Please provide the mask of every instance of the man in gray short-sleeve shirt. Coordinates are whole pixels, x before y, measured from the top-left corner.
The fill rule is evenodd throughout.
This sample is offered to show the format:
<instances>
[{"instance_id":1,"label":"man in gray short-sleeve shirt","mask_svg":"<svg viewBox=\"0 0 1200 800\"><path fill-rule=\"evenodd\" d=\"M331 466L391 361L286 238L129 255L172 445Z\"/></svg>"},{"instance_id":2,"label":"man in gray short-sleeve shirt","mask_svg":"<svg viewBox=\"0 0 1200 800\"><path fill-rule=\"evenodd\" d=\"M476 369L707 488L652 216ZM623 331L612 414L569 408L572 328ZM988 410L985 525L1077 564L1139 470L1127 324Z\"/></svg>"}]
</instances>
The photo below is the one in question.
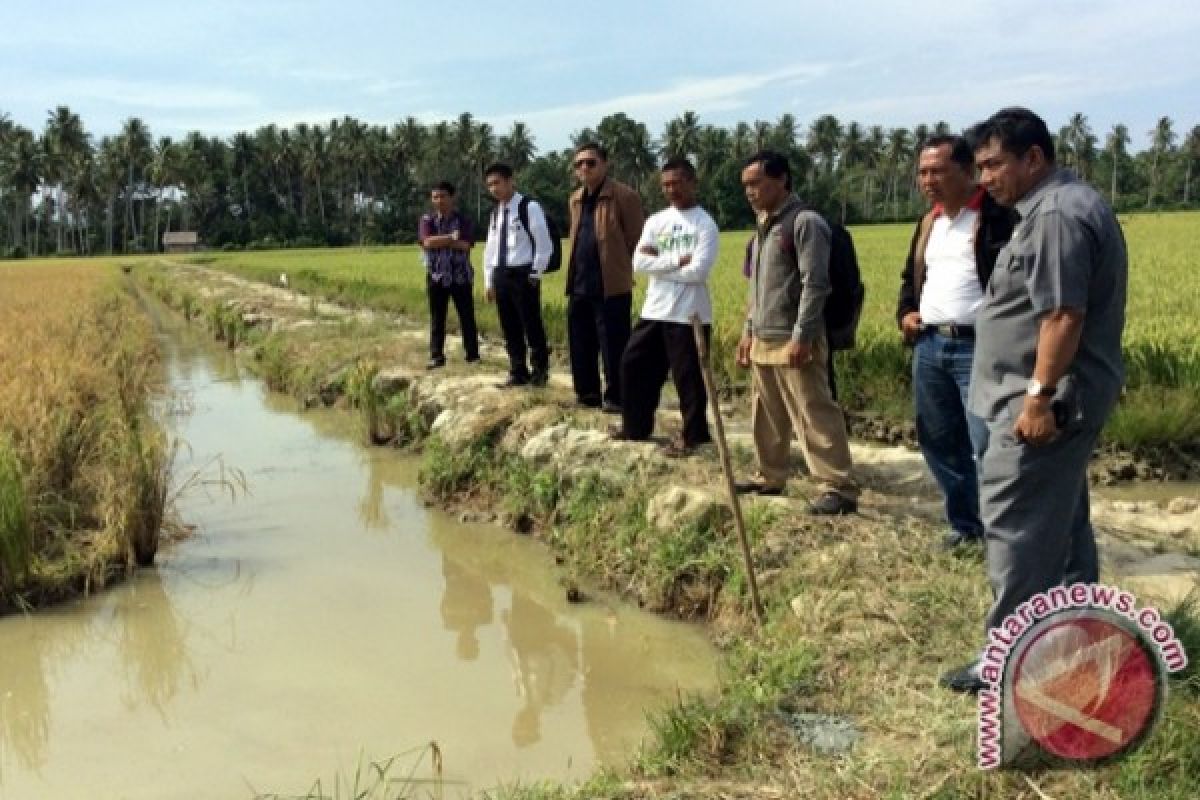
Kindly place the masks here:
<instances>
[{"instance_id":1,"label":"man in gray short-sleeve shirt","mask_svg":"<svg viewBox=\"0 0 1200 800\"><path fill-rule=\"evenodd\" d=\"M1089 519L1087 463L1100 431L1116 403L1124 377L1120 345L1125 315L1127 260L1124 239L1113 212L1094 189L1054 163L1054 142L1042 119L1026 109L1003 109L971 132L981 183L999 204L1015 209L1018 219L1010 242L999 254L976 323L977 341L967 408L988 424L987 444L980 456L980 503L987 544L987 568L994 595L985 628L1000 627L1007 616L1034 595L1056 585L1098 581L1096 545ZM977 691L985 686L978 661L943 675L942 684L959 691Z\"/></svg>"}]
</instances>

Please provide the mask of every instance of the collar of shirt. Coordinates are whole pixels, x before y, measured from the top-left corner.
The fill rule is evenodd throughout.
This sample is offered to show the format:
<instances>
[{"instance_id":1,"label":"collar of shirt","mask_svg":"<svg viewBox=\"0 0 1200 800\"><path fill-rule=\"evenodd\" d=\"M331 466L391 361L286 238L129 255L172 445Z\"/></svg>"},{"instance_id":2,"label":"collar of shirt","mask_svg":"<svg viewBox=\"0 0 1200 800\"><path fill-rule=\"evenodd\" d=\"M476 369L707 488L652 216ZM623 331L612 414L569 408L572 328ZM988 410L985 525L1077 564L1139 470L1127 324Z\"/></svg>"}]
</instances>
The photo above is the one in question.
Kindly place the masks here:
<instances>
[{"instance_id":1,"label":"collar of shirt","mask_svg":"<svg viewBox=\"0 0 1200 800\"><path fill-rule=\"evenodd\" d=\"M789 194L782 204L774 212L759 212L758 216L761 226L768 229L773 225L795 206L800 206L801 202L799 198L796 194Z\"/></svg>"},{"instance_id":2,"label":"collar of shirt","mask_svg":"<svg viewBox=\"0 0 1200 800\"><path fill-rule=\"evenodd\" d=\"M589 192L586 185L583 187L582 202L590 204L595 202L595 201L603 192L607 185L607 176L602 181L596 188L595 192Z\"/></svg>"},{"instance_id":3,"label":"collar of shirt","mask_svg":"<svg viewBox=\"0 0 1200 800\"><path fill-rule=\"evenodd\" d=\"M1035 212L1043 198L1051 189L1061 186L1074 180L1074 174L1064 168L1056 168L1014 204L1014 209L1020 219L1025 219Z\"/></svg>"},{"instance_id":4,"label":"collar of shirt","mask_svg":"<svg viewBox=\"0 0 1200 800\"><path fill-rule=\"evenodd\" d=\"M977 187L960 211L965 210L977 211L981 210L984 200L985 189L982 187ZM943 203L936 203L932 209L933 215L935 219L938 217L946 214Z\"/></svg>"},{"instance_id":5,"label":"collar of shirt","mask_svg":"<svg viewBox=\"0 0 1200 800\"><path fill-rule=\"evenodd\" d=\"M498 215L503 213L503 210L506 206L509 210L509 214L510 224L516 217L519 211L518 207L523 195L519 192L514 191L514 193L508 202L504 204L496 203L495 210Z\"/></svg>"}]
</instances>

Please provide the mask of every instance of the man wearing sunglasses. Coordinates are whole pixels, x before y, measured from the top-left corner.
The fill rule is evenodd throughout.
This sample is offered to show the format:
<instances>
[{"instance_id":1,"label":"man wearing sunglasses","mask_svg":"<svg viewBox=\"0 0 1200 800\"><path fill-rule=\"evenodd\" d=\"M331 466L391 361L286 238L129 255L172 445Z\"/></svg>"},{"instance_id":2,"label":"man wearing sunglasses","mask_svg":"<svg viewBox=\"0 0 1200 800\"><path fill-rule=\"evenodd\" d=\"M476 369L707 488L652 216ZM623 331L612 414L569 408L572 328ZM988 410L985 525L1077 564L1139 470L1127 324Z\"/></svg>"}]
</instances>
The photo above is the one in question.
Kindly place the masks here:
<instances>
[{"instance_id":1,"label":"man wearing sunglasses","mask_svg":"<svg viewBox=\"0 0 1200 800\"><path fill-rule=\"evenodd\" d=\"M632 188L607 176L607 152L598 144L588 143L576 148L573 163L574 172L581 185L570 197L570 236L572 244L566 279L568 337L573 384L579 403L589 407L601 407L609 413L620 413L622 400L620 377L621 358L630 335L633 276L632 258L642 231L644 217L640 197ZM604 387L602 392L597 359L603 362Z\"/></svg>"}]
</instances>

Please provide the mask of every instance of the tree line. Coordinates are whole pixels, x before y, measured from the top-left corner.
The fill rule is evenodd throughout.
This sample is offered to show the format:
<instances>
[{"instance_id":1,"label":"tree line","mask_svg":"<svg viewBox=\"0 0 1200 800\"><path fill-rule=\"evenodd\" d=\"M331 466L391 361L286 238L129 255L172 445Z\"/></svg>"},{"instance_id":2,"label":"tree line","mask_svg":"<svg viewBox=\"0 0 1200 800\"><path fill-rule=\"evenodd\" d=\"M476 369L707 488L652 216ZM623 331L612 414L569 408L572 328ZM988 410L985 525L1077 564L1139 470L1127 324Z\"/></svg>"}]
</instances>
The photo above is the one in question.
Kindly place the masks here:
<instances>
[{"instance_id":1,"label":"tree line","mask_svg":"<svg viewBox=\"0 0 1200 800\"><path fill-rule=\"evenodd\" d=\"M41 133L24 128L0 111L0 256L155 252L167 231L195 230L205 246L228 249L413 242L417 216L427 208L428 188L438 180L451 180L459 189L459 207L481 222L490 208L481 173L491 161L504 161L516 169L520 190L539 199L554 218L565 224L572 150L539 152L528 126L518 121L503 135L469 113L426 126L411 116L391 126L369 125L349 116L322 125L266 126L224 138L192 132L182 138L154 137L143 119L128 118L118 134L95 139L66 105L50 110ZM657 138L643 123L617 112L572 135L572 145L596 140L610 152L610 174L640 190L649 209L661 206L655 169L667 156L687 155L699 169L702 202L724 230L752 224L739 181L742 161L760 148L776 149L790 158L798 192L813 206L848 223L910 220L925 208L914 179L919 151L930 136L951 131L946 122L891 129L822 115L805 127L791 114L727 128L702 123L691 110L671 119ZM1147 149L1132 153L1129 127L1118 123L1101 139L1083 113L1076 113L1057 134L1059 161L1099 188L1119 211L1200 207L1192 181L1200 151L1200 124L1181 137L1169 116L1157 120Z\"/></svg>"}]
</instances>

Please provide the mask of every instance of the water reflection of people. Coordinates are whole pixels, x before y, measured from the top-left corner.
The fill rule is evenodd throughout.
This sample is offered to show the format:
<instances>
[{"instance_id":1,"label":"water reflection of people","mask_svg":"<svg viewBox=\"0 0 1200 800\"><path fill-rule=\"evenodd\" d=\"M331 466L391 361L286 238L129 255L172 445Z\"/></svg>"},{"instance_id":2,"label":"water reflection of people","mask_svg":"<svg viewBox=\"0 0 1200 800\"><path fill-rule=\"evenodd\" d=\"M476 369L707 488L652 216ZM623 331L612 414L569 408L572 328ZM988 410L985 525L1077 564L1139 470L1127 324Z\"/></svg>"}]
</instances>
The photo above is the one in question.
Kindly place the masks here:
<instances>
[{"instance_id":1,"label":"water reflection of people","mask_svg":"<svg viewBox=\"0 0 1200 800\"><path fill-rule=\"evenodd\" d=\"M514 719L511 737L515 745L522 748L540 741L540 719L542 711L561 702L574 684L579 667L578 641L575 629L559 623L553 612L524 593L514 589L511 609L501 613L513 659L514 678L522 704Z\"/></svg>"},{"instance_id":2,"label":"water reflection of people","mask_svg":"<svg viewBox=\"0 0 1200 800\"><path fill-rule=\"evenodd\" d=\"M441 555L444 587L440 610L444 629L457 632L456 653L459 659L473 662L479 654L478 628L490 624L493 618L493 600L490 586L484 577L443 551Z\"/></svg>"},{"instance_id":3,"label":"water reflection of people","mask_svg":"<svg viewBox=\"0 0 1200 800\"><path fill-rule=\"evenodd\" d=\"M635 742L627 741L623 735L627 731L630 720L640 720L642 713L636 688L651 683L643 671L654 668L653 660L633 651L628 641L622 642L620 624L614 611L588 613L581 618L583 669L583 683L581 695L588 732L598 762L602 764L618 764Z\"/></svg>"},{"instance_id":4,"label":"water reflection of people","mask_svg":"<svg viewBox=\"0 0 1200 800\"><path fill-rule=\"evenodd\" d=\"M187 653L185 627L180 621L157 569L141 571L125 592L118 594L115 618L119 621L118 644L129 688L124 700L127 706L134 707L143 702L149 703L162 715L168 702L177 694L184 679L190 674L193 686L197 683L196 672Z\"/></svg>"}]
</instances>

